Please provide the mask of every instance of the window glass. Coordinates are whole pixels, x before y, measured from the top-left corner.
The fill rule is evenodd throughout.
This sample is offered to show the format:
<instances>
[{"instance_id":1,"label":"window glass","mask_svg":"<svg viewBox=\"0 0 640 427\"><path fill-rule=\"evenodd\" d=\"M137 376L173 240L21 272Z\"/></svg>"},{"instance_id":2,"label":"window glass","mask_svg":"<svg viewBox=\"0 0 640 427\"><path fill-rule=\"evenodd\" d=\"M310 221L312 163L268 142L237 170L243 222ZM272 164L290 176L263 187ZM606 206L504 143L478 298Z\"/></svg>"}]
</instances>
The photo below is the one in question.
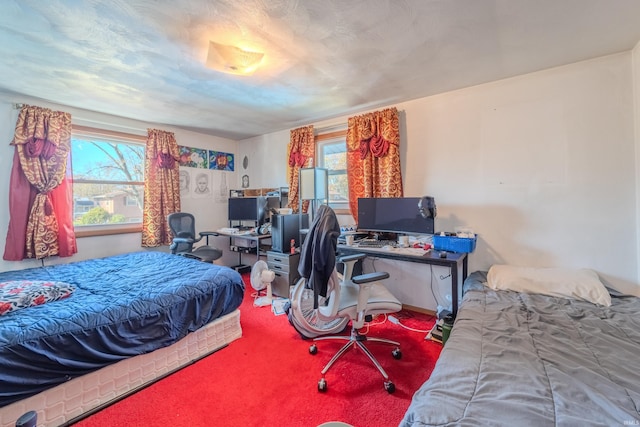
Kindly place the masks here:
<instances>
[{"instance_id":1,"label":"window glass","mask_svg":"<svg viewBox=\"0 0 640 427\"><path fill-rule=\"evenodd\" d=\"M94 226L108 226L112 231L120 227L129 227L133 224L141 226L144 190L144 144L88 133L73 133L71 141L73 180L74 226L76 230Z\"/></svg>"},{"instance_id":2,"label":"window glass","mask_svg":"<svg viewBox=\"0 0 640 427\"><path fill-rule=\"evenodd\" d=\"M318 142L318 166L328 169L329 193L329 205L335 209L348 209L349 194L348 190L347 169L346 142L344 138L338 138L330 140Z\"/></svg>"}]
</instances>

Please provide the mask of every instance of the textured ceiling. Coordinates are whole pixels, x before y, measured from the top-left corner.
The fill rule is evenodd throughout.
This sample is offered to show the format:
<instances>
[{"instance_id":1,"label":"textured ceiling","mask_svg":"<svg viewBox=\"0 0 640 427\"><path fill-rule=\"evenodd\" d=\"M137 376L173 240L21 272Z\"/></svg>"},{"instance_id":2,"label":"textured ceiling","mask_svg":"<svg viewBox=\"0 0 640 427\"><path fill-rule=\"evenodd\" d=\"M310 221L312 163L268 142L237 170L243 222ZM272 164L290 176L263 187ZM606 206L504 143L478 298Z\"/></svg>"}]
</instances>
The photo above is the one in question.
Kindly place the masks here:
<instances>
[{"instance_id":1,"label":"textured ceiling","mask_svg":"<svg viewBox=\"0 0 640 427\"><path fill-rule=\"evenodd\" d=\"M632 49L640 39L640 0L197 0L0 0L0 91L22 94L70 106L155 123L172 125L236 140L267 133L538 70ZM263 66L250 77L226 74L205 67L209 41L251 47L265 52Z\"/></svg>"}]
</instances>

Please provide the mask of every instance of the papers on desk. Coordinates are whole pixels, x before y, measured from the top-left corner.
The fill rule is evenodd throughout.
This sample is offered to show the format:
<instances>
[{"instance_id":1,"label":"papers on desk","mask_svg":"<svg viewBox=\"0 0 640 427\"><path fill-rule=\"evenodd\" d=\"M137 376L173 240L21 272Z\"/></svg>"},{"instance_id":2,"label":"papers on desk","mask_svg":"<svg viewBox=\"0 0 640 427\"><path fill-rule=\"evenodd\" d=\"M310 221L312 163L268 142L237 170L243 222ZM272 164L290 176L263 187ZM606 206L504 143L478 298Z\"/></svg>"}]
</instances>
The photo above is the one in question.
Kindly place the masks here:
<instances>
[{"instance_id":1,"label":"papers on desk","mask_svg":"<svg viewBox=\"0 0 640 427\"><path fill-rule=\"evenodd\" d=\"M225 227L226 228L221 228L216 231L221 234L232 235L247 235L252 234L252 230L250 229L245 230L241 230L237 228Z\"/></svg>"},{"instance_id":2,"label":"papers on desk","mask_svg":"<svg viewBox=\"0 0 640 427\"><path fill-rule=\"evenodd\" d=\"M417 256L421 256L429 253L431 249L415 248L410 247L408 248L394 248L393 250L397 251L399 253Z\"/></svg>"},{"instance_id":3,"label":"papers on desk","mask_svg":"<svg viewBox=\"0 0 640 427\"><path fill-rule=\"evenodd\" d=\"M410 247L406 248L400 247L384 247L382 248L376 248L375 251L385 252L389 252L397 254L406 255L418 256L422 256L429 253L430 249L416 248ZM366 248L368 250L372 248Z\"/></svg>"}]
</instances>

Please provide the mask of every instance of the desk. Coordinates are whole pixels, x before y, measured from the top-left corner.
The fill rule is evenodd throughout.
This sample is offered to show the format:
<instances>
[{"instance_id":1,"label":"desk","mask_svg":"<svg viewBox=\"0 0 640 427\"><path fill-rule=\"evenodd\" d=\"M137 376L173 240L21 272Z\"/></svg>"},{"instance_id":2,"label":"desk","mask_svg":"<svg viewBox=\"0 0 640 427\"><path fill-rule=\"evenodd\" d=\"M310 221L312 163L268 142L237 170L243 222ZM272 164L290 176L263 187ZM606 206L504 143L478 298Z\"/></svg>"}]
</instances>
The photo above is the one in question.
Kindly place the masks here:
<instances>
[{"instance_id":1,"label":"desk","mask_svg":"<svg viewBox=\"0 0 640 427\"><path fill-rule=\"evenodd\" d=\"M231 267L239 271L239 272L250 271L250 266L242 264L242 254L248 254L252 252L251 248L241 249L241 247L234 245L236 239L245 239L251 241L256 241L256 261L260 260L261 252L261 242L267 239L271 239L271 235L269 234L246 233L242 232L236 233L226 233L221 231L211 232L216 234L214 235L229 237L230 239L230 250L238 253L238 265Z\"/></svg>"},{"instance_id":2,"label":"desk","mask_svg":"<svg viewBox=\"0 0 640 427\"><path fill-rule=\"evenodd\" d=\"M458 309L458 268L462 266L462 282L466 279L468 271L468 260L467 253L453 253L447 252L447 258L439 258L439 251L432 250L425 253L422 249L406 248L392 248L388 249L365 247L358 247L357 244L350 246L339 244L337 247L338 254L349 254L362 253L381 258L386 258L394 260L428 264L449 267L451 275L452 310L454 317Z\"/></svg>"}]
</instances>

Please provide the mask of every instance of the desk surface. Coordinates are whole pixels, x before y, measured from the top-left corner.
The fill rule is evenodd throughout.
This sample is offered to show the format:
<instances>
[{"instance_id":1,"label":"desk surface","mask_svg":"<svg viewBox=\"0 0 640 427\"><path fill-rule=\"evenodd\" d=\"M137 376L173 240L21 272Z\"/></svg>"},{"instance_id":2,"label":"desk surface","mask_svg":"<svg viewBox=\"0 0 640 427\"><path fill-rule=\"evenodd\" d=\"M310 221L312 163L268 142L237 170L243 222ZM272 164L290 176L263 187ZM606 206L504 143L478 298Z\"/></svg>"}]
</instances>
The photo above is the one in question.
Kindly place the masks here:
<instances>
[{"instance_id":1,"label":"desk surface","mask_svg":"<svg viewBox=\"0 0 640 427\"><path fill-rule=\"evenodd\" d=\"M457 313L458 305L458 287L459 283L458 278L458 267L462 267L462 282L467 278L467 253L456 253L446 252L446 258L440 258L440 251L417 249L413 248L391 248L393 247L382 248L360 247L356 244L350 246L340 244L336 247L339 254L348 254L363 253L372 256L389 259L442 266L450 268L451 274L452 310L454 317Z\"/></svg>"},{"instance_id":2,"label":"desk surface","mask_svg":"<svg viewBox=\"0 0 640 427\"><path fill-rule=\"evenodd\" d=\"M408 261L412 262L425 263L450 266L451 264L455 264L465 259L467 254L465 253L451 253L447 252L446 258L440 258L440 252L432 250L427 251L417 248L408 248L390 247L384 248L360 247L356 244L350 246L338 243L337 248L339 252L348 253L364 253L381 257Z\"/></svg>"}]
</instances>

